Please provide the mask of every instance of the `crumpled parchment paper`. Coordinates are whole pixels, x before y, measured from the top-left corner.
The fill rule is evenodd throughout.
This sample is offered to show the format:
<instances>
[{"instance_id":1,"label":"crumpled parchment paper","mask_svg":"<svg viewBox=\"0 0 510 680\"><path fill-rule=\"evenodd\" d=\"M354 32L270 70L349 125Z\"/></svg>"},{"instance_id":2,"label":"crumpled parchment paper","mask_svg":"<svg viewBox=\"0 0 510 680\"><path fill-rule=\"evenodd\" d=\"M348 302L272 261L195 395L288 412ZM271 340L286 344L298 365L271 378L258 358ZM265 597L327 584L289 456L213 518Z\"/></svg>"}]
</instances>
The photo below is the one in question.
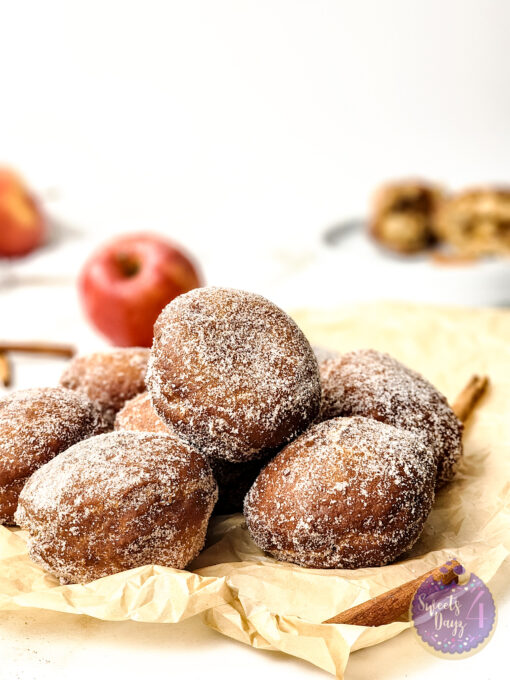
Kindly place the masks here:
<instances>
[{"instance_id":1,"label":"crumpled parchment paper","mask_svg":"<svg viewBox=\"0 0 510 680\"><path fill-rule=\"evenodd\" d=\"M370 346L389 352L408 365L420 371L453 400L473 373L489 374L492 384L490 391L479 406L465 430L465 457L455 481L439 493L421 539L401 561L387 567L353 570L312 570L278 562L264 555L251 541L241 515L216 518L211 522L207 547L185 572L157 566L140 567L84 585L63 586L28 559L24 532L0 527L0 611L30 607L92 616L106 620L126 620L171 623L200 613L206 624L230 637L264 650L278 650L303 659L341 678L351 651L382 642L410 626L399 622L375 628L321 624L323 620L424 573L453 556L487 583L499 568L510 552L510 417L510 313L501 311L450 309L385 303L334 310L303 310L293 315L313 343L342 351Z\"/></svg>"}]
</instances>

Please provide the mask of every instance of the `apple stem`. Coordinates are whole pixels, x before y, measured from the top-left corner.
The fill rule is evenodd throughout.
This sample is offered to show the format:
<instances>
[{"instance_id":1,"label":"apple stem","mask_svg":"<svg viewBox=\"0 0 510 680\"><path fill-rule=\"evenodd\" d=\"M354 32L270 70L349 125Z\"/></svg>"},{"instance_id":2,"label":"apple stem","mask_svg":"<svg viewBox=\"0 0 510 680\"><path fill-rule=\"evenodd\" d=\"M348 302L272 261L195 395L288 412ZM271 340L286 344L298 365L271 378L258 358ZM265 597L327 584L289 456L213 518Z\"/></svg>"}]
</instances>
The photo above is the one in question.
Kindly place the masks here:
<instances>
[{"instance_id":1,"label":"apple stem","mask_svg":"<svg viewBox=\"0 0 510 680\"><path fill-rule=\"evenodd\" d=\"M116 257L118 264L123 275L129 278L135 276L140 270L140 264L138 259L134 256L128 253L118 253Z\"/></svg>"}]
</instances>

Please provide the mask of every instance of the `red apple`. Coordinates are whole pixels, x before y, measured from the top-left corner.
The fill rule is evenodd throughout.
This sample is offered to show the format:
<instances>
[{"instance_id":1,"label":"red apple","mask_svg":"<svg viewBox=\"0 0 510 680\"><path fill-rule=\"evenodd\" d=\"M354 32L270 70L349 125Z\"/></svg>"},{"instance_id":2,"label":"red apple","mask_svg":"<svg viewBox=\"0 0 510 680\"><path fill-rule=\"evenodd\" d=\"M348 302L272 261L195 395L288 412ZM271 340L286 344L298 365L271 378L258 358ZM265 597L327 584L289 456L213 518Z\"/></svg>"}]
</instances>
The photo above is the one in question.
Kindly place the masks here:
<instances>
[{"instance_id":1,"label":"red apple","mask_svg":"<svg viewBox=\"0 0 510 680\"><path fill-rule=\"evenodd\" d=\"M79 280L79 288L86 313L94 326L114 344L120 346L151 346L153 337L153 325L164 306L177 296L201 285L201 276L196 266L178 246L160 236L151 234L134 234L116 238L99 249L85 264Z\"/></svg>"},{"instance_id":2,"label":"red apple","mask_svg":"<svg viewBox=\"0 0 510 680\"><path fill-rule=\"evenodd\" d=\"M0 257L12 257L25 255L41 245L45 236L45 225L43 216L34 198L20 178L11 171L5 168L0 168Z\"/></svg>"}]
</instances>

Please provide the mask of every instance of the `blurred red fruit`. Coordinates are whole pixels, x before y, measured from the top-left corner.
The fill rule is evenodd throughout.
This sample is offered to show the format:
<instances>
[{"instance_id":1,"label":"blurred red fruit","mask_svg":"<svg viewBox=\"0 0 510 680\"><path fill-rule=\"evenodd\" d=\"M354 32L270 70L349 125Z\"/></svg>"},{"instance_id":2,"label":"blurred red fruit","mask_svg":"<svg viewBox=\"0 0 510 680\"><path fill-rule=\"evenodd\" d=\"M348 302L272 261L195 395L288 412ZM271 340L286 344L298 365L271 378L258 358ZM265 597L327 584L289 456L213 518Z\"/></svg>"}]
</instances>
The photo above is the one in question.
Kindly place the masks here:
<instances>
[{"instance_id":1,"label":"blurred red fruit","mask_svg":"<svg viewBox=\"0 0 510 680\"><path fill-rule=\"evenodd\" d=\"M85 310L92 324L116 346L151 346L153 337L153 325L164 306L177 296L201 285L201 277L196 266L180 248L160 236L151 234L134 234L116 238L99 249L85 264L79 280L79 288Z\"/></svg>"},{"instance_id":2,"label":"blurred red fruit","mask_svg":"<svg viewBox=\"0 0 510 680\"><path fill-rule=\"evenodd\" d=\"M25 255L41 245L44 239L46 230L43 216L36 201L21 179L13 172L5 168L0 168L0 257L13 257Z\"/></svg>"}]
</instances>

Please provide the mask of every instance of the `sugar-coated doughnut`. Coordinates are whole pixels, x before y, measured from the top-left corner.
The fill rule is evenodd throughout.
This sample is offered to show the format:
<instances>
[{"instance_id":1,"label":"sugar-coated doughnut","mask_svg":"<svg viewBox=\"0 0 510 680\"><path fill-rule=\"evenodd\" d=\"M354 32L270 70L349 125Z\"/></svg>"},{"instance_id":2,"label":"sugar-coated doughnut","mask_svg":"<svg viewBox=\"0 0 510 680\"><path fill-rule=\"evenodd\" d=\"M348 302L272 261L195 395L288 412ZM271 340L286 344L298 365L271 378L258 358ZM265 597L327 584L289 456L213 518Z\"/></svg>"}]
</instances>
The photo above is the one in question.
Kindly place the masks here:
<instances>
[{"instance_id":1,"label":"sugar-coated doughnut","mask_svg":"<svg viewBox=\"0 0 510 680\"><path fill-rule=\"evenodd\" d=\"M420 434L433 451L437 462L437 487L441 486L452 479L462 452L462 438L463 426L453 412L444 396L420 374L408 368L387 354L368 349L350 352L324 362L320 366L322 389L321 419L354 415L368 417Z\"/></svg>"},{"instance_id":2,"label":"sugar-coated doughnut","mask_svg":"<svg viewBox=\"0 0 510 680\"><path fill-rule=\"evenodd\" d=\"M269 451L277 449L303 431L316 417L320 404L320 381L317 363L312 349L300 329L280 308L259 295L237 290L211 287L197 289L175 299L164 309L155 325L155 333L147 377L147 385L158 414L192 445L210 457L240 462L262 457Z\"/></svg>"},{"instance_id":3,"label":"sugar-coated doughnut","mask_svg":"<svg viewBox=\"0 0 510 680\"><path fill-rule=\"evenodd\" d=\"M37 469L75 443L100 431L103 426L101 415L91 401L84 395L62 388L43 388L16 391L0 399L0 524L12 524L20 492L30 475Z\"/></svg>"},{"instance_id":4,"label":"sugar-coated doughnut","mask_svg":"<svg viewBox=\"0 0 510 680\"><path fill-rule=\"evenodd\" d=\"M121 348L77 357L70 362L61 377L60 385L86 394L101 410L106 424L105 429L112 429L116 414L122 407L127 400L132 398L139 393L145 391L145 378L149 353L148 348Z\"/></svg>"},{"instance_id":5,"label":"sugar-coated doughnut","mask_svg":"<svg viewBox=\"0 0 510 680\"><path fill-rule=\"evenodd\" d=\"M245 499L244 510L249 531L256 544L277 559L315 568L352 568L381 566L391 562L411 547L420 535L434 501L435 459L421 438L412 433L368 418L334 418L312 427L282 450L261 472Z\"/></svg>"},{"instance_id":6,"label":"sugar-coated doughnut","mask_svg":"<svg viewBox=\"0 0 510 680\"><path fill-rule=\"evenodd\" d=\"M218 485L218 500L214 509L214 514L228 514L242 512L244 498L265 463L270 459L264 458L246 462L236 463L219 459L211 459L210 464ZM174 429L162 421L152 406L150 396L147 392L139 395L128 401L116 416L115 425L115 430L144 431L165 434L169 436L178 437Z\"/></svg>"},{"instance_id":7,"label":"sugar-coated doughnut","mask_svg":"<svg viewBox=\"0 0 510 680\"><path fill-rule=\"evenodd\" d=\"M208 521L217 497L217 486L207 460L185 444L167 436L143 432L114 432L97 436L75 445L36 472L25 486L20 496L16 519L21 526L29 532L29 551L31 558L64 582L86 582L121 571L148 564L156 564L180 569L185 567L203 547Z\"/></svg>"}]
</instances>

